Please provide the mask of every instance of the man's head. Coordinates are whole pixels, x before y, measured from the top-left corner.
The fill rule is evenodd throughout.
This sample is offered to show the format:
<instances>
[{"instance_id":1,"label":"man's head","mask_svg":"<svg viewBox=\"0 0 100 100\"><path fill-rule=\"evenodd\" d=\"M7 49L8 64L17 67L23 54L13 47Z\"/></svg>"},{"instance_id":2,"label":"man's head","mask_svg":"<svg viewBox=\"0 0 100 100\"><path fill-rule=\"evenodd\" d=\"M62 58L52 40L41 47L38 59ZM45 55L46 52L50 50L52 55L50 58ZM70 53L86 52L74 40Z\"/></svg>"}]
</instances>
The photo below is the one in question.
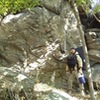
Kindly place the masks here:
<instances>
[{"instance_id":1,"label":"man's head","mask_svg":"<svg viewBox=\"0 0 100 100\"><path fill-rule=\"evenodd\" d=\"M70 51L72 54L75 54L76 51L75 48L71 48Z\"/></svg>"}]
</instances>

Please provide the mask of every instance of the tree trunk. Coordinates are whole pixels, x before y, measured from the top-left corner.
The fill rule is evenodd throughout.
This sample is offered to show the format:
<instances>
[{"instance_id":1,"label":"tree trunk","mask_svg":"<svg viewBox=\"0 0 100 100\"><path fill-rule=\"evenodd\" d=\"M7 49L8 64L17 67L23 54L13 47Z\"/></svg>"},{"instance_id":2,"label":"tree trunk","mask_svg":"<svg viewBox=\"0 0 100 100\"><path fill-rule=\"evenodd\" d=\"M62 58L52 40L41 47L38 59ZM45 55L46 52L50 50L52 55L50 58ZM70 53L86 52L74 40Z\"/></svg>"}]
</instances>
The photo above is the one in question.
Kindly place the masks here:
<instances>
[{"instance_id":1,"label":"tree trunk","mask_svg":"<svg viewBox=\"0 0 100 100\"><path fill-rule=\"evenodd\" d=\"M90 92L91 100L96 100L95 97L94 93L94 89L93 85L92 78L91 70L89 60L87 48L84 37L84 31L83 31L80 19L77 7L74 1L75 0L72 0L71 4L73 8L77 21L78 25L77 25L79 29L81 40L82 38L82 42L84 54L86 66L87 75L88 77L88 81Z\"/></svg>"}]
</instances>

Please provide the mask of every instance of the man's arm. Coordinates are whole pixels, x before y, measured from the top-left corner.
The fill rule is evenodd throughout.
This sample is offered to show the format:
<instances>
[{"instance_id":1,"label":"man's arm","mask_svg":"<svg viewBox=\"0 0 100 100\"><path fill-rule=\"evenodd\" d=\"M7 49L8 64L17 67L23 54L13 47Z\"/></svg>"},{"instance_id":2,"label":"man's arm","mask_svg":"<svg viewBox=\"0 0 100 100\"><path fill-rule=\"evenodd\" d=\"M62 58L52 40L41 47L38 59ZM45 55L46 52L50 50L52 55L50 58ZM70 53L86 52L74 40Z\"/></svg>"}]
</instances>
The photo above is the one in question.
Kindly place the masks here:
<instances>
[{"instance_id":1,"label":"man's arm","mask_svg":"<svg viewBox=\"0 0 100 100\"><path fill-rule=\"evenodd\" d=\"M81 57L79 55L75 55L77 56L77 59L79 71L79 72L83 73L82 72L83 63Z\"/></svg>"}]
</instances>

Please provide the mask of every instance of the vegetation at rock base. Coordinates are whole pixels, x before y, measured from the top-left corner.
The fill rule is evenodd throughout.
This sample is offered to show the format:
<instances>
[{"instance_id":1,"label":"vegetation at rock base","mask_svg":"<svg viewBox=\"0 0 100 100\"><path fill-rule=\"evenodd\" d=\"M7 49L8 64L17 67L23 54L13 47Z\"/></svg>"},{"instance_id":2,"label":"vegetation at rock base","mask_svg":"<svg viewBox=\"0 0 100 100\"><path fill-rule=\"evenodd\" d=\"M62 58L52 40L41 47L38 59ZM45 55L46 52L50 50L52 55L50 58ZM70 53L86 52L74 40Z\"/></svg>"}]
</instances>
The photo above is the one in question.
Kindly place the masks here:
<instances>
[{"instance_id":1,"label":"vegetation at rock base","mask_svg":"<svg viewBox=\"0 0 100 100\"><path fill-rule=\"evenodd\" d=\"M8 14L14 14L20 12L25 9L31 8L37 5L39 5L39 0L0 0L0 15L5 16Z\"/></svg>"}]
</instances>

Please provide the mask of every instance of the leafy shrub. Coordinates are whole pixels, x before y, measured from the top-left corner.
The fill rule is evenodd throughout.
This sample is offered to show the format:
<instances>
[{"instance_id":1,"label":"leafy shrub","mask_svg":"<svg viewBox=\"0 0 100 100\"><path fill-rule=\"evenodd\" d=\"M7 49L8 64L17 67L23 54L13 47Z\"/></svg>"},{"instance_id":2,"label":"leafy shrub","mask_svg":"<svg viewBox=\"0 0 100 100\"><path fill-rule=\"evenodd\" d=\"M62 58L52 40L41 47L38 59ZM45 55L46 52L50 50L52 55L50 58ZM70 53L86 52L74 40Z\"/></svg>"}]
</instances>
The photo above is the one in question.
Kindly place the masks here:
<instances>
[{"instance_id":1,"label":"leafy shrub","mask_svg":"<svg viewBox=\"0 0 100 100\"><path fill-rule=\"evenodd\" d=\"M96 5L93 10L95 12L93 13L100 12L100 4L98 5Z\"/></svg>"},{"instance_id":2,"label":"leafy shrub","mask_svg":"<svg viewBox=\"0 0 100 100\"><path fill-rule=\"evenodd\" d=\"M39 4L39 0L0 0L0 15L5 16L8 14L15 14L22 11L22 10L26 9L31 8Z\"/></svg>"},{"instance_id":3,"label":"leafy shrub","mask_svg":"<svg viewBox=\"0 0 100 100\"><path fill-rule=\"evenodd\" d=\"M87 13L89 12L91 7L94 2L90 0L76 0L76 4L80 7ZM100 12L100 4L96 4L95 7L93 7L92 11L95 13Z\"/></svg>"}]
</instances>

